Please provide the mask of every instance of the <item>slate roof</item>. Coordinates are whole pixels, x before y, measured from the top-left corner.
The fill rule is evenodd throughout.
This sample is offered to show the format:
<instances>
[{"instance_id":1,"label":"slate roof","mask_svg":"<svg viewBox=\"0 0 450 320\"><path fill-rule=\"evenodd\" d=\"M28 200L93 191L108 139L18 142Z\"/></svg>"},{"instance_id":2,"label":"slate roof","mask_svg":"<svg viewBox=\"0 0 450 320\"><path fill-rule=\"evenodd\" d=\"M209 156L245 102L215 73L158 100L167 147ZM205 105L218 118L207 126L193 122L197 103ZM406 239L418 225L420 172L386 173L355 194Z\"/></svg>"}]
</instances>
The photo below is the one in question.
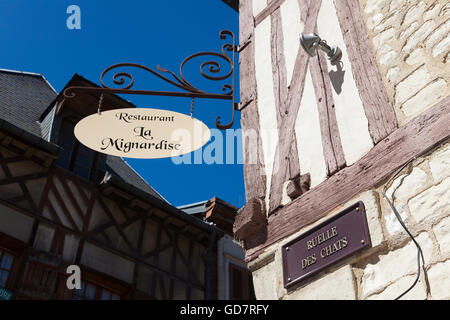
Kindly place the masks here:
<instances>
[{"instance_id":1,"label":"slate roof","mask_svg":"<svg viewBox=\"0 0 450 320\"><path fill-rule=\"evenodd\" d=\"M198 217L202 217L202 216L206 211L206 203L210 200L204 200L206 201L195 202L197 203L192 203L184 205L178 206L176 207L179 209L190 215L193 215Z\"/></svg>"},{"instance_id":2,"label":"slate roof","mask_svg":"<svg viewBox=\"0 0 450 320\"><path fill-rule=\"evenodd\" d=\"M43 112L47 113L53 106L54 102L58 95L44 77L40 74L0 69L0 119L4 120L12 125L40 138L47 140L43 135L39 121ZM108 155L106 160L107 170L111 171L125 182L165 202L168 202L121 158Z\"/></svg>"},{"instance_id":3,"label":"slate roof","mask_svg":"<svg viewBox=\"0 0 450 320\"><path fill-rule=\"evenodd\" d=\"M132 185L137 188L145 192L150 194L155 197L166 202L168 201L165 199L154 189L131 167L122 159L123 158L107 155L106 164L108 169L118 176L125 182Z\"/></svg>"},{"instance_id":4,"label":"slate roof","mask_svg":"<svg viewBox=\"0 0 450 320\"><path fill-rule=\"evenodd\" d=\"M228 5L233 9L238 12L239 12L239 1L237 0L221 0Z\"/></svg>"},{"instance_id":5,"label":"slate roof","mask_svg":"<svg viewBox=\"0 0 450 320\"><path fill-rule=\"evenodd\" d=\"M57 94L53 88L49 84L42 75L38 74L21 72L9 70L0 69L0 118L28 132L41 137L41 129L38 121L42 113L52 102L56 98Z\"/></svg>"}]
</instances>

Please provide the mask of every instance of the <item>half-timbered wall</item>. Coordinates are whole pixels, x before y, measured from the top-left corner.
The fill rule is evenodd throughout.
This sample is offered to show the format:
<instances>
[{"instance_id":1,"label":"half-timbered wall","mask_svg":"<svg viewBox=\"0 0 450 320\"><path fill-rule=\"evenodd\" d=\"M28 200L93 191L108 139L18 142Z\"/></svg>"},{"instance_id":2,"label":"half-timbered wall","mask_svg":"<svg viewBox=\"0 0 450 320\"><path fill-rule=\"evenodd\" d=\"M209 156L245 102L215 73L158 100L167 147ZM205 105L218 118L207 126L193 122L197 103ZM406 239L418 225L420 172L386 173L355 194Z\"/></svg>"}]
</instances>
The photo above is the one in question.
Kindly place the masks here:
<instances>
[{"instance_id":1,"label":"half-timbered wall","mask_svg":"<svg viewBox=\"0 0 450 320\"><path fill-rule=\"evenodd\" d=\"M14 264L16 272L13 279L8 280L8 289L13 290L18 298L30 298L54 299L71 298L73 293L65 287L67 265L78 264L82 271L82 280L97 285L125 298L180 299L205 299L206 275L205 255L209 249L215 260L215 243L209 245L210 235L198 227L176 218L124 191L110 185L99 187L63 169L56 167L38 151L2 133L0 139L0 233L23 245ZM212 276L214 280L216 267L211 265Z\"/></svg>"},{"instance_id":2,"label":"half-timbered wall","mask_svg":"<svg viewBox=\"0 0 450 320\"><path fill-rule=\"evenodd\" d=\"M244 170L247 204L240 212L234 230L245 243L247 260L252 268L257 298L270 299L340 299L393 298L409 286L414 279L416 252L413 244L404 232L400 232L399 225L380 192L383 185L396 169L418 154L429 151L413 163L402 177L395 181L396 199L407 223L426 251L426 275L408 298L449 298L442 288L448 281L438 282L438 276L449 279L449 272L442 272L449 262L448 251L444 249L450 230L446 221L450 213L447 185L450 168L447 160L450 112L449 88L449 8L446 1L384 0L380 1L362 0L254 0L240 2L240 45L241 123L244 134ZM373 248L328 269L309 280L285 290L282 279L281 245L358 200L362 200L366 205ZM342 63L333 67L321 51L317 57L309 57L299 44L299 34L315 32L330 45L338 45L343 52ZM411 261L396 269L397 264L403 264L403 260ZM398 187L406 182L407 187Z\"/></svg>"}]
</instances>

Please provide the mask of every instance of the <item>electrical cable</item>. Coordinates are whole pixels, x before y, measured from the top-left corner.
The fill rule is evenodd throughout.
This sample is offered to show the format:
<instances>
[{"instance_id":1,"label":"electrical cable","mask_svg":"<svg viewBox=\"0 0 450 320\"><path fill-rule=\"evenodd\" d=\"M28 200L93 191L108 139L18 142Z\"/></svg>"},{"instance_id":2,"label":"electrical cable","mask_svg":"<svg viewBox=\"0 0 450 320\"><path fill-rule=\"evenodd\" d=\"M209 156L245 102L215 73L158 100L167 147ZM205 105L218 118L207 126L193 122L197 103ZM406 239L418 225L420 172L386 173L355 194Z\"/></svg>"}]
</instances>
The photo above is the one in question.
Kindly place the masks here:
<instances>
[{"instance_id":1,"label":"electrical cable","mask_svg":"<svg viewBox=\"0 0 450 320\"><path fill-rule=\"evenodd\" d=\"M419 157L427 153L439 144L443 142L449 138L447 137L442 139L431 146L427 148L412 158L402 165L400 169L398 169L395 173L385 184L381 192L383 196L386 200L394 213L394 214L401 225L408 235L412 240L416 246L418 250L417 261L418 269L417 276L415 280L412 285L395 299L395 301L399 299L409 292L417 283L419 279L421 266L420 265L420 261L422 258L422 267L425 271L425 261L422 250L419 244L403 222L401 217L393 203L387 196L385 192L390 182L394 180L404 168Z\"/></svg>"},{"instance_id":2,"label":"electrical cable","mask_svg":"<svg viewBox=\"0 0 450 320\"><path fill-rule=\"evenodd\" d=\"M412 289L417 283L419 279L421 266L420 265L420 258L422 258L422 263L423 261L422 267L424 268L425 261L422 250L420 246L408 229L403 222L397 210L393 204L386 195L384 191L383 190L382 194L385 198L393 211L397 219L403 228L407 233L418 248L418 270L416 279L410 287L396 298L394 299L396 300L400 299L402 297Z\"/></svg>"}]
</instances>

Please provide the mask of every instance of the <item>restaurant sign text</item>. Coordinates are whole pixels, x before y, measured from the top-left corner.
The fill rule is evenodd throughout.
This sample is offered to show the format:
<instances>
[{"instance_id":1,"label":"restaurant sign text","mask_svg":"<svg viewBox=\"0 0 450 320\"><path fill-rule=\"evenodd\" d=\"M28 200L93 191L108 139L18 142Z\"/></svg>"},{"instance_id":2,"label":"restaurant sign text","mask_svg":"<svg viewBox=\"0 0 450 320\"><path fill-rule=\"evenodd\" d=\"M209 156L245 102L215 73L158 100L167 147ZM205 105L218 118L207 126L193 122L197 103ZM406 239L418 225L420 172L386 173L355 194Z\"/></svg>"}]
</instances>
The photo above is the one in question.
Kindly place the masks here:
<instances>
[{"instance_id":1,"label":"restaurant sign text","mask_svg":"<svg viewBox=\"0 0 450 320\"><path fill-rule=\"evenodd\" d=\"M83 144L89 148L99 152L115 156L130 158L157 158L172 157L191 152L201 147L209 141L211 136L209 128L201 121L184 114L167 110L144 108L127 108L104 111L91 115L83 119L75 126L74 133L77 139Z\"/></svg>"}]
</instances>

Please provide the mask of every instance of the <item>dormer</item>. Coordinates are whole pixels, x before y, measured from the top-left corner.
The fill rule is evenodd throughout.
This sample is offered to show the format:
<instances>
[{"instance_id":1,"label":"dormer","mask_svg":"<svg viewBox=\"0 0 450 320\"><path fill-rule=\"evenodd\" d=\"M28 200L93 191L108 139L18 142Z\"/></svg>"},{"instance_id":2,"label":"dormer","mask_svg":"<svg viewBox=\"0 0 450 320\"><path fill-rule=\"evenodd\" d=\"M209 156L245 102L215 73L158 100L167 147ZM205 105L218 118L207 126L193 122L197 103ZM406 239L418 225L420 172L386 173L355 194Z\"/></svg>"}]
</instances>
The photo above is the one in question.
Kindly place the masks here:
<instances>
[{"instance_id":1,"label":"dormer","mask_svg":"<svg viewBox=\"0 0 450 320\"><path fill-rule=\"evenodd\" d=\"M60 93L52 104L45 110L40 119L42 131L46 133L44 138L51 142L56 144L63 148L61 156L53 164L71 172L82 178L95 183L100 181L103 177L106 171L106 160L107 156L86 147L77 140L74 135L74 127L81 119L98 111L100 94L83 91L76 91L76 96L72 98L64 100L63 91L69 87L99 87L84 78L76 73ZM102 106L103 111L122 108L134 108L134 105L114 94L105 94L103 99Z\"/></svg>"}]
</instances>

